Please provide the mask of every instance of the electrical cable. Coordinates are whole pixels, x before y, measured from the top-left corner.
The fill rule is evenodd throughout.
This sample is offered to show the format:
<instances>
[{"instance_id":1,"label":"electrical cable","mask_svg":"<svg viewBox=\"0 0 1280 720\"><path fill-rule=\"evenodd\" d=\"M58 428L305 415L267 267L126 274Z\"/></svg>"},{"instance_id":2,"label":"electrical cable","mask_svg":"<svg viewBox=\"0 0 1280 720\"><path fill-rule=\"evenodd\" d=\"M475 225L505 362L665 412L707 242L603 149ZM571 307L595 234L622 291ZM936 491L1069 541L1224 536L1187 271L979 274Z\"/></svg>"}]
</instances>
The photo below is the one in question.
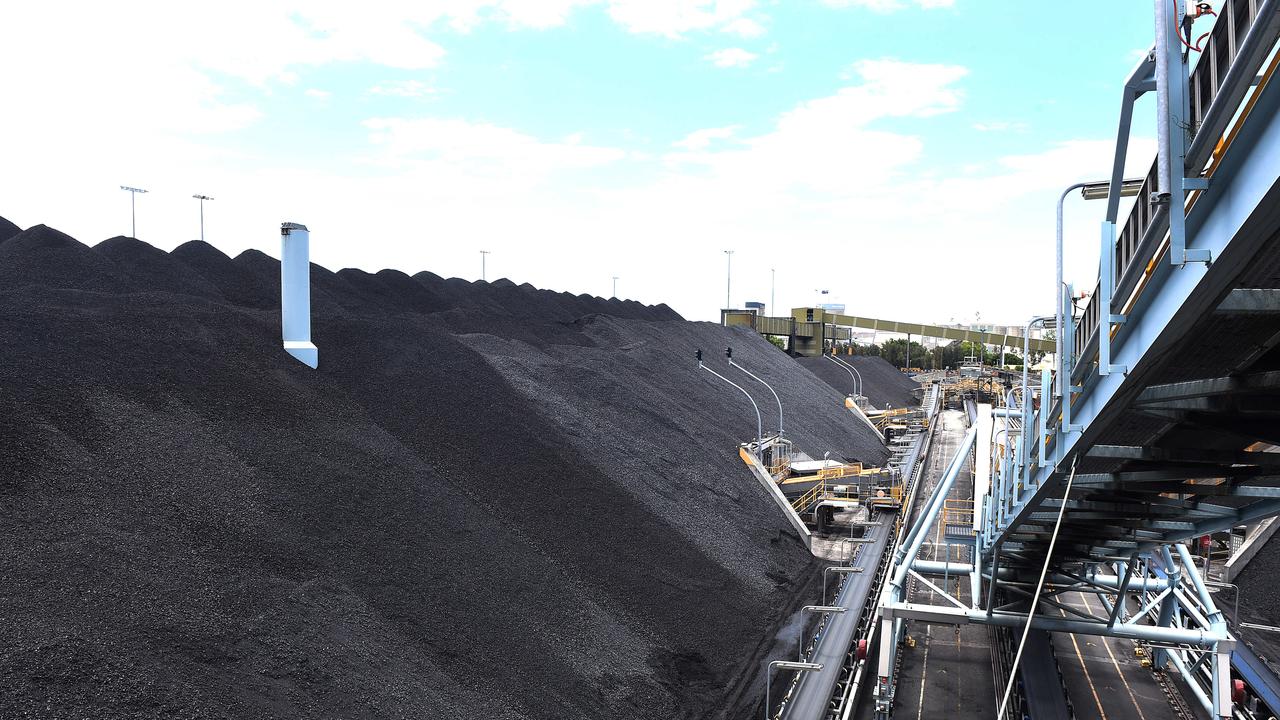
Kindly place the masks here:
<instances>
[{"instance_id":1,"label":"electrical cable","mask_svg":"<svg viewBox=\"0 0 1280 720\"><path fill-rule=\"evenodd\" d=\"M1073 459L1070 476L1068 480L1045 558L1045 562L1029 608L1026 622L1010 672L1009 680L999 709L995 720L1001 720L1007 708L1015 682L1018 668L1032 624L1032 620L1041 594L1066 506L1069 499L1069 495L1076 472L1076 466L1079 456ZM991 582L996 582L994 576Z\"/></svg>"},{"instance_id":2,"label":"electrical cable","mask_svg":"<svg viewBox=\"0 0 1280 720\"><path fill-rule=\"evenodd\" d=\"M1191 27L1197 19L1206 15L1217 17L1217 14L1209 3L1201 2L1196 5L1194 14L1187 14L1184 19L1190 21L1186 27L1187 32L1185 39L1177 15L1178 4L1174 4L1173 20L1178 37L1183 46L1193 51L1203 52L1203 41L1212 34L1212 30L1206 32L1199 36L1193 46L1189 41Z\"/></svg>"}]
</instances>

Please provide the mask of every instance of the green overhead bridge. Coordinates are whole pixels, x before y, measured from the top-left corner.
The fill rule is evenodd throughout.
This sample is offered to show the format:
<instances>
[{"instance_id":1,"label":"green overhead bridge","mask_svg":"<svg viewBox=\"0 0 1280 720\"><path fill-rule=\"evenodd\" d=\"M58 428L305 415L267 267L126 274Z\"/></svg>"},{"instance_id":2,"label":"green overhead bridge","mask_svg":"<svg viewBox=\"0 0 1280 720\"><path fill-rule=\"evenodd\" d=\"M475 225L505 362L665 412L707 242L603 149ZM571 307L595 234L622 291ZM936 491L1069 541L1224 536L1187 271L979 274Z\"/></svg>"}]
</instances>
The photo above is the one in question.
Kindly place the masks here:
<instances>
[{"instance_id":1,"label":"green overhead bridge","mask_svg":"<svg viewBox=\"0 0 1280 720\"><path fill-rule=\"evenodd\" d=\"M722 310L722 323L727 326L748 326L763 335L787 337L793 354L804 356L816 356L822 353L828 342L851 342L853 328L921 337L928 337L953 341L966 341L1001 347L1022 348L1023 336L853 316L831 313L819 308L794 308L790 317L771 317L759 315L753 310ZM1055 352L1055 340L1029 339L1030 349L1034 352Z\"/></svg>"}]
</instances>

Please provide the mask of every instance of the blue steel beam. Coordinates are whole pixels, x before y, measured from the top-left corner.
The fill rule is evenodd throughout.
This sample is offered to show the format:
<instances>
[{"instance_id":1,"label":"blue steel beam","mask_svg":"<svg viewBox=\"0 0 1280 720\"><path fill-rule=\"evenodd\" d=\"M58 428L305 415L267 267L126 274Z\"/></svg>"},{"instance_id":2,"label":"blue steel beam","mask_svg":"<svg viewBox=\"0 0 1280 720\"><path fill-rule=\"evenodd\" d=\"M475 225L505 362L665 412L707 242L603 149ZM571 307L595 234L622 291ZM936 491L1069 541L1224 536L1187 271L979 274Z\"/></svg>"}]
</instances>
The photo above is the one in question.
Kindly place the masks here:
<instances>
[{"instance_id":1,"label":"blue steel beam","mask_svg":"<svg viewBox=\"0 0 1280 720\"><path fill-rule=\"evenodd\" d=\"M1252 261L1276 224L1280 187L1280 89L1269 87L1260 90L1255 107L1216 169L1212 186L1200 196L1186 221L1190 246L1210 252L1217 260L1210 266L1194 264L1177 267L1158 263L1147 286L1130 311L1128 322L1117 330L1113 346L1115 360L1129 369L1129 374L1095 375L1087 382L1073 404L1073 422L1085 427L1079 434L1053 436L1053 448L1044 465L1024 468L1024 486L1005 499L1011 508L991 540L997 543L1058 489L1064 476L1055 466L1064 459L1093 445L1106 427L1146 388L1143 380L1195 322L1209 312L1234 278ZM1186 539L1190 534L1170 532L1169 540Z\"/></svg>"}]
</instances>

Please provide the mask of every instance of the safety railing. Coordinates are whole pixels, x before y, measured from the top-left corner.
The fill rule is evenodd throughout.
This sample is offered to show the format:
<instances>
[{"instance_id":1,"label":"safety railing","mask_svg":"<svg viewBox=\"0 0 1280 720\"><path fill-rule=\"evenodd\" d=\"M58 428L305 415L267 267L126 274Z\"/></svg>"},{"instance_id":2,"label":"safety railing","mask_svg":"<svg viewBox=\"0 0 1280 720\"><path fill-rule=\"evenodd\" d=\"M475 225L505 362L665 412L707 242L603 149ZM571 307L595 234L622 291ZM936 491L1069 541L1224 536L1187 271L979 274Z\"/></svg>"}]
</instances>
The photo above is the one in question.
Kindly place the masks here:
<instances>
[{"instance_id":1,"label":"safety railing","mask_svg":"<svg viewBox=\"0 0 1280 720\"><path fill-rule=\"evenodd\" d=\"M943 524L949 534L955 535L957 527L962 533L972 534L974 518L974 501L959 499L946 499L942 508Z\"/></svg>"},{"instance_id":2,"label":"safety railing","mask_svg":"<svg viewBox=\"0 0 1280 720\"><path fill-rule=\"evenodd\" d=\"M775 481L781 482L789 477L791 469L791 461L790 457L782 457L780 460L768 466L768 471Z\"/></svg>"},{"instance_id":3,"label":"safety railing","mask_svg":"<svg viewBox=\"0 0 1280 720\"><path fill-rule=\"evenodd\" d=\"M821 480L808 491L792 502L792 506L798 515L806 512L823 497L825 497L827 490L825 480Z\"/></svg>"},{"instance_id":4,"label":"safety railing","mask_svg":"<svg viewBox=\"0 0 1280 720\"><path fill-rule=\"evenodd\" d=\"M1263 0L1228 0L1222 2L1218 17L1206 43L1202 45L1200 59L1190 77L1191 107L1194 128L1199 128L1211 106L1222 84L1228 70L1240 52L1241 44L1257 18Z\"/></svg>"},{"instance_id":5,"label":"safety railing","mask_svg":"<svg viewBox=\"0 0 1280 720\"><path fill-rule=\"evenodd\" d=\"M857 476L863 473L863 467L861 463L857 463L821 468L816 475L819 479L826 480L838 479Z\"/></svg>"}]
</instances>

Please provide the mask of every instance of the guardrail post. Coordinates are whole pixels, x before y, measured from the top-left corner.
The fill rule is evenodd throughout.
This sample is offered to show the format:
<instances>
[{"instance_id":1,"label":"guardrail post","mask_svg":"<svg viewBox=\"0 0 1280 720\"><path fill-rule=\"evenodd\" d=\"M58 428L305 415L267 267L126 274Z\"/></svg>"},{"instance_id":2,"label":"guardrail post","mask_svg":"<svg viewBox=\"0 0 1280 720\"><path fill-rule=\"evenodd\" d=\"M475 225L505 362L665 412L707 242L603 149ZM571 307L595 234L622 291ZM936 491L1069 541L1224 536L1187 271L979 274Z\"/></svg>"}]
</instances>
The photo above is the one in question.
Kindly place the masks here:
<instances>
[{"instance_id":1,"label":"guardrail post","mask_svg":"<svg viewBox=\"0 0 1280 720\"><path fill-rule=\"evenodd\" d=\"M1158 125L1158 190L1154 199L1160 204L1167 204L1170 236L1170 263L1175 266L1183 266L1188 262L1209 262L1211 258L1207 250L1186 250L1185 193L1188 187L1207 187L1201 178L1188 179L1184 176L1187 144L1187 128L1192 127L1187 59L1182 53L1181 22L1185 14L1182 0L1155 0L1157 113Z\"/></svg>"},{"instance_id":2,"label":"guardrail post","mask_svg":"<svg viewBox=\"0 0 1280 720\"><path fill-rule=\"evenodd\" d=\"M1046 467L1048 463L1046 454L1048 430L1048 417L1050 409L1051 379L1051 371L1047 369L1042 370L1041 387L1041 404L1039 412L1039 463L1041 467Z\"/></svg>"},{"instance_id":3,"label":"guardrail post","mask_svg":"<svg viewBox=\"0 0 1280 720\"><path fill-rule=\"evenodd\" d=\"M1105 220L1102 225L1099 288L1098 297L1093 300L1098 303L1097 315L1098 329L1099 375L1106 376L1114 372L1122 374L1127 373L1128 367L1121 365L1112 365L1111 360L1111 324L1118 322L1123 322L1125 318L1121 315L1112 315L1112 306L1115 284L1114 265L1116 224Z\"/></svg>"},{"instance_id":4,"label":"guardrail post","mask_svg":"<svg viewBox=\"0 0 1280 720\"><path fill-rule=\"evenodd\" d=\"M1064 290L1066 299L1065 310L1065 330L1063 330L1063 358L1061 367L1063 392L1062 401L1062 432L1067 433L1080 431L1084 428L1071 422L1072 393L1076 388L1073 384L1072 378L1074 370L1075 336L1075 322L1071 300L1074 295L1074 288L1073 284L1068 284Z\"/></svg>"}]
</instances>

